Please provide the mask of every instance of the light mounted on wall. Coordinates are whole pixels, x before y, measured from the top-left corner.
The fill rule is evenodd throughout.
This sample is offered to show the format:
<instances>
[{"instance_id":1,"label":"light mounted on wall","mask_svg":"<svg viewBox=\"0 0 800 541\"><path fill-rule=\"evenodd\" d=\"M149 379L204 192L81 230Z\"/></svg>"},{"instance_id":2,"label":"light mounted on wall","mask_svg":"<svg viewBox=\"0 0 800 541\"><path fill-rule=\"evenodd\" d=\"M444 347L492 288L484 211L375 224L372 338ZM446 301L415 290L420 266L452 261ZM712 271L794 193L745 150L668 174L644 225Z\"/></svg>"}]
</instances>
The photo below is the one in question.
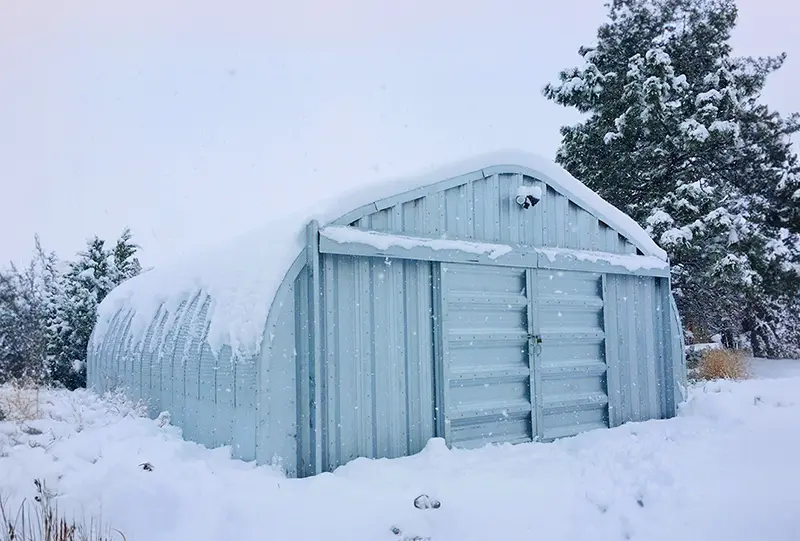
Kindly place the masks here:
<instances>
[{"instance_id":1,"label":"light mounted on wall","mask_svg":"<svg viewBox=\"0 0 800 541\"><path fill-rule=\"evenodd\" d=\"M532 208L542 199L542 189L538 186L520 186L517 191L516 202L524 209Z\"/></svg>"}]
</instances>

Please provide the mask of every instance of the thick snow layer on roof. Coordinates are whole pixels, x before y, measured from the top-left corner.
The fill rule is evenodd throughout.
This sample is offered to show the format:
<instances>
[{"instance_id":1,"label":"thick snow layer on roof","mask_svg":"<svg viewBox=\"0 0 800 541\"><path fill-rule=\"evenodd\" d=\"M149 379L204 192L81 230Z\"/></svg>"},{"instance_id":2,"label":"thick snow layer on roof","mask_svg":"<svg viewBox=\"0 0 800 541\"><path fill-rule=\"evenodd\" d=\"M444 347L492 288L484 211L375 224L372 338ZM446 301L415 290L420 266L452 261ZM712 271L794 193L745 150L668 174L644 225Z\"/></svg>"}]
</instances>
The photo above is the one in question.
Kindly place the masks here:
<instances>
[{"instance_id":1,"label":"thick snow layer on roof","mask_svg":"<svg viewBox=\"0 0 800 541\"><path fill-rule=\"evenodd\" d=\"M148 326L163 304L172 314L180 303L202 292L211 298L208 314L210 324L207 339L213 351L218 352L225 345L230 345L239 359L251 357L259 352L266 321L272 301L286 273L305 245L305 228L309 221L316 220L325 225L360 207L397 194L493 166L513 165L530 168L543 180L555 184L568 196L583 202L610 226L626 236L646 254L666 261L666 255L635 221L608 203L554 162L534 154L517 151L503 151L478 156L415 176L391 181L378 182L355 179L331 179L330 190L319 192L303 189L302 179L293 179L276 187L281 191L264 204L264 215L271 218L264 226L216 249L151 270L126 282L111 292L101 305L91 347L98 346L107 334L114 316L121 308L134 309L128 337L134 345L144 338Z\"/></svg>"}]
</instances>

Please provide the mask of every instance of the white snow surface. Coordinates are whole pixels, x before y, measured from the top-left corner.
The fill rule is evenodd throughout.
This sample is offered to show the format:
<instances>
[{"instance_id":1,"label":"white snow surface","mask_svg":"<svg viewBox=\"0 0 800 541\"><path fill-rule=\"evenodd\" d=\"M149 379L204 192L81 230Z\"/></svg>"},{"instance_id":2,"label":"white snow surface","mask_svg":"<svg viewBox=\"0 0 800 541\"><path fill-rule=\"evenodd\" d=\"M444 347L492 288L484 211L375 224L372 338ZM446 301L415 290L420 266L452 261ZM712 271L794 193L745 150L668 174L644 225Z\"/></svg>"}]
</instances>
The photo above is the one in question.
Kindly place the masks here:
<instances>
[{"instance_id":1,"label":"white snow surface","mask_svg":"<svg viewBox=\"0 0 800 541\"><path fill-rule=\"evenodd\" d=\"M181 439L178 429L137 415L120 399L102 399L87 392L44 391L39 398L41 418L23 424L0 421L0 496L14 512L24 497L32 503L35 477L45 481L61 511L70 516L101 519L108 527L119 529L128 541L255 539L348 541L386 541L419 538L435 541L466 541L547 539L572 541L704 539L794 541L800 528L800 467L800 361L753 360L753 373L762 362L769 365L770 379L694 384L676 419L627 424L611 430L599 430L551 443L491 446L475 450L448 450L437 438L416 456L390 460L359 459L331 473L300 480L284 478L276 469L229 459L229 449L209 450ZM422 493L442 502L439 509L417 510L411 502ZM140 464L151 463L153 471L145 471Z\"/></svg>"},{"instance_id":2,"label":"white snow surface","mask_svg":"<svg viewBox=\"0 0 800 541\"><path fill-rule=\"evenodd\" d=\"M668 268L668 262L653 256L643 256L635 254L619 254L607 252L591 251L557 248L537 248L536 251L548 258L549 261L554 262L560 258L570 258L580 261L601 262L605 262L611 265L624 267L628 270L633 272L646 269L664 269Z\"/></svg>"},{"instance_id":3,"label":"white snow surface","mask_svg":"<svg viewBox=\"0 0 800 541\"><path fill-rule=\"evenodd\" d=\"M666 261L667 255L634 220L604 200L554 162L534 154L518 151L502 151L482 155L411 177L383 182L366 182L355 179L331 179L330 189L323 192L307 191L300 197L282 197L278 187L274 198L264 202L263 214L271 219L264 226L239 237L224 245L146 272L118 286L101 303L90 347L96 347L103 342L115 314L122 309L133 311L128 338L133 348L139 345L160 307L164 304L173 318L179 304L202 292L212 299L207 316L210 322L206 340L216 354L225 345L231 346L236 357L246 359L259 354L270 306L285 275L306 244L305 227L312 219L324 226L360 207L397 194L492 166L513 165L531 168L546 182L550 179L561 185L565 195L577 198L601 215L607 224L627 237L647 254ZM301 179L293 179L293 183L303 184Z\"/></svg>"},{"instance_id":4,"label":"white snow surface","mask_svg":"<svg viewBox=\"0 0 800 541\"><path fill-rule=\"evenodd\" d=\"M423 247L435 250L453 250L480 255L486 255L491 259L495 259L512 251L512 247L507 245L447 239L425 239L373 231L366 231L346 226L330 226L320 229L320 234L338 243L357 243L367 245L380 250L386 250L393 246L408 249Z\"/></svg>"}]
</instances>

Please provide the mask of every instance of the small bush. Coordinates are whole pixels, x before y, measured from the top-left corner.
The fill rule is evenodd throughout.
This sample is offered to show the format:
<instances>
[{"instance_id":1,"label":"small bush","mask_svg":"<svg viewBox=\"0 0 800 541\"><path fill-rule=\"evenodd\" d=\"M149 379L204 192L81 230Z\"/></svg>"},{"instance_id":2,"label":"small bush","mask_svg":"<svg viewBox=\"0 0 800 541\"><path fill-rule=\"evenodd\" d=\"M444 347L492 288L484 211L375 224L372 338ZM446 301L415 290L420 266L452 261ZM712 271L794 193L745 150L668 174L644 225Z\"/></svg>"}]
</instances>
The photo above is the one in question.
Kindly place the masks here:
<instances>
[{"instance_id":1,"label":"small bush","mask_svg":"<svg viewBox=\"0 0 800 541\"><path fill-rule=\"evenodd\" d=\"M749 377L745 353L739 350L719 349L709 349L704 351L701 358L695 373L695 377L700 380L714 380L721 379L740 380Z\"/></svg>"},{"instance_id":2,"label":"small bush","mask_svg":"<svg viewBox=\"0 0 800 541\"><path fill-rule=\"evenodd\" d=\"M67 519L59 513L57 506L53 504L54 495L48 491L44 483L38 480L34 481L37 491L34 505L24 501L16 513L12 516L7 508L7 502L0 500L0 541L112 541L111 532L101 528L100 524L93 521L86 524ZM115 531L118 535L113 541L125 541L125 537L121 532Z\"/></svg>"},{"instance_id":3,"label":"small bush","mask_svg":"<svg viewBox=\"0 0 800 541\"><path fill-rule=\"evenodd\" d=\"M31 382L15 381L0 387L0 421L21 422L38 419L40 416L40 388Z\"/></svg>"}]
</instances>

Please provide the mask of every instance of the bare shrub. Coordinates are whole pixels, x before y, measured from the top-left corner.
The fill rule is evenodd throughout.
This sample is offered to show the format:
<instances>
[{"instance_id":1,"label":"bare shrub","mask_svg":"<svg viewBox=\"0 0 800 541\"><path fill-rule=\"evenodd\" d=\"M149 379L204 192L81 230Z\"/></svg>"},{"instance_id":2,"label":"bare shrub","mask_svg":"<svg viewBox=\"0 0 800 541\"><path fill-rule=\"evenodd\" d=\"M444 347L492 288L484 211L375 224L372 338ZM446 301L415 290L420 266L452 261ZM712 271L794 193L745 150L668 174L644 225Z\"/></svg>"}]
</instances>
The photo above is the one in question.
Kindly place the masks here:
<instances>
[{"instance_id":1,"label":"bare shrub","mask_svg":"<svg viewBox=\"0 0 800 541\"><path fill-rule=\"evenodd\" d=\"M40 408L40 389L34 382L21 380L15 380L10 383L0 386L0 412L2 412L2 420L12 422L23 422L38 419L41 413Z\"/></svg>"},{"instance_id":2,"label":"bare shrub","mask_svg":"<svg viewBox=\"0 0 800 541\"><path fill-rule=\"evenodd\" d=\"M46 488L45 483L38 479L34 481L37 492L34 505L24 500L16 513L12 515L7 507L7 501L0 500L0 541L113 541L125 541L125 537L121 532L113 530L119 536L113 537L112 530L102 528L100 521L78 522L65 518L59 511L57 506L54 502L55 495Z\"/></svg>"},{"instance_id":3,"label":"bare shrub","mask_svg":"<svg viewBox=\"0 0 800 541\"><path fill-rule=\"evenodd\" d=\"M695 373L696 378L702 380L714 380L721 379L738 380L745 379L749 377L746 355L743 351L726 349L708 349L703 352L702 357Z\"/></svg>"}]
</instances>

